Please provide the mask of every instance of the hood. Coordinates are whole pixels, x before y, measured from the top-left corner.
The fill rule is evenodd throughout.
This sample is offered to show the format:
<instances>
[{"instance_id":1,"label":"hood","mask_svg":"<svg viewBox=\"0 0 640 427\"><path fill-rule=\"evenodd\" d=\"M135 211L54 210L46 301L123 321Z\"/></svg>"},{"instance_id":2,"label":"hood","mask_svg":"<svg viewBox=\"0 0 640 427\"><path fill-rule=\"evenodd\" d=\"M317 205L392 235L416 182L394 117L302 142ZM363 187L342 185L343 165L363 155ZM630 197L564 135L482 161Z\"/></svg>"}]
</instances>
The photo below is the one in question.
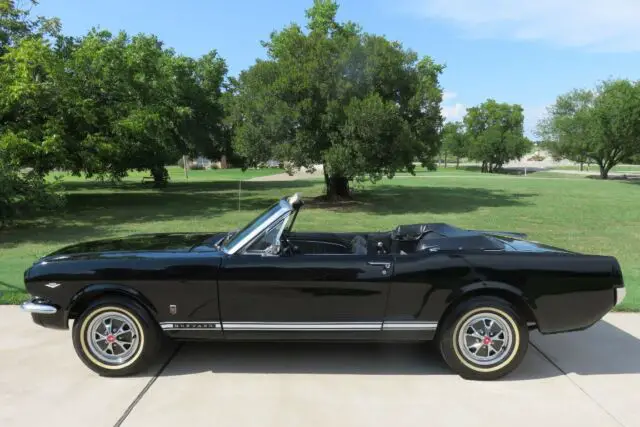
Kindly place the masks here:
<instances>
[{"instance_id":1,"label":"hood","mask_svg":"<svg viewBox=\"0 0 640 427\"><path fill-rule=\"evenodd\" d=\"M218 232L216 233L165 233L143 234L136 234L119 238L98 240L84 242L64 247L47 255L45 258L76 254L115 252L161 251L182 252L188 252L199 246L212 244L227 233Z\"/></svg>"}]
</instances>

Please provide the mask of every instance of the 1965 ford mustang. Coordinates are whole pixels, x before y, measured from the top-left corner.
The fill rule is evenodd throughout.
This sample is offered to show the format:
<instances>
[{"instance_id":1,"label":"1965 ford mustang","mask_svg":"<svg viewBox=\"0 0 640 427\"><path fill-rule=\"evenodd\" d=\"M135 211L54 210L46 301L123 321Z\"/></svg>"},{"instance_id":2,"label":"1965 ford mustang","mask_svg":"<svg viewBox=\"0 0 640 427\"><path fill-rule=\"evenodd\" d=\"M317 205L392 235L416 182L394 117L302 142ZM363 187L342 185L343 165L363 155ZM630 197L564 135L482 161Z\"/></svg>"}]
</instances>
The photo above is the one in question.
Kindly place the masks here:
<instances>
[{"instance_id":1,"label":"1965 ford mustang","mask_svg":"<svg viewBox=\"0 0 640 427\"><path fill-rule=\"evenodd\" d=\"M589 328L624 298L623 278L619 264L614 257L581 254L526 240L524 234L490 231L467 230L440 223L401 225L389 232L292 232L292 227L303 203L297 194L278 201L243 228L231 233L141 234L118 239L87 242L63 248L38 260L25 273L26 288L33 298L22 305L36 323L46 327L67 329L73 319L73 343L80 360L102 376L127 376L148 366L165 337L181 340L334 340L435 341L450 368L467 379L492 380L506 375L518 366L527 351L529 330L538 329L543 335Z\"/></svg>"}]
</instances>

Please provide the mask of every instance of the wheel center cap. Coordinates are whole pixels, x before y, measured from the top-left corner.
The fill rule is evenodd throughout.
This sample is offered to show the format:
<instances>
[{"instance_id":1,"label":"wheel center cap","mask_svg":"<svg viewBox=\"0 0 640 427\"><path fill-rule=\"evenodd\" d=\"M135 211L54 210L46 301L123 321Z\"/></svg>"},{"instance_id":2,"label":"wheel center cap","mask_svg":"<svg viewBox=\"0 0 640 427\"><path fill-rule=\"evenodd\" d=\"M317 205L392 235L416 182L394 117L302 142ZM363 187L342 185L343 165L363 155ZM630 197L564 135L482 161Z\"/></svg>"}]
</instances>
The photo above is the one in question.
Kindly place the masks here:
<instances>
[{"instance_id":1,"label":"wheel center cap","mask_svg":"<svg viewBox=\"0 0 640 427\"><path fill-rule=\"evenodd\" d=\"M115 341L115 336L111 334L109 334L106 338L107 342L112 343Z\"/></svg>"},{"instance_id":2,"label":"wheel center cap","mask_svg":"<svg viewBox=\"0 0 640 427\"><path fill-rule=\"evenodd\" d=\"M487 345L491 344L492 340L490 337L486 336L485 336L483 340L483 344L486 345Z\"/></svg>"}]
</instances>

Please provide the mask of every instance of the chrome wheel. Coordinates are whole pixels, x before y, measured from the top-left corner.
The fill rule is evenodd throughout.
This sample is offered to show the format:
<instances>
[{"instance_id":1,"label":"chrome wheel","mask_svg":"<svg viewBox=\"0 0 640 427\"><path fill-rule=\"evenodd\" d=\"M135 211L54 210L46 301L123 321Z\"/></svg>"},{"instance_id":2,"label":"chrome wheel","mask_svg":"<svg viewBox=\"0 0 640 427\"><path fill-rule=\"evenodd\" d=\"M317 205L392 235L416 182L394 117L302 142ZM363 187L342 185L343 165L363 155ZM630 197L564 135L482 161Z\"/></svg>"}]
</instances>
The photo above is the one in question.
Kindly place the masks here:
<instances>
[{"instance_id":1,"label":"chrome wheel","mask_svg":"<svg viewBox=\"0 0 640 427\"><path fill-rule=\"evenodd\" d=\"M96 357L102 361L112 365L119 365L127 362L135 354L140 345L140 333L136 326L136 322L130 317L122 313L114 311L108 311L98 315L92 320L87 329L87 342L91 351Z\"/></svg>"},{"instance_id":2,"label":"chrome wheel","mask_svg":"<svg viewBox=\"0 0 640 427\"><path fill-rule=\"evenodd\" d=\"M459 330L457 339L459 348L466 359L474 364L486 366L498 363L504 359L509 353L513 344L513 334L506 320L495 314L486 312L484 313L479 313L466 320Z\"/></svg>"}]
</instances>

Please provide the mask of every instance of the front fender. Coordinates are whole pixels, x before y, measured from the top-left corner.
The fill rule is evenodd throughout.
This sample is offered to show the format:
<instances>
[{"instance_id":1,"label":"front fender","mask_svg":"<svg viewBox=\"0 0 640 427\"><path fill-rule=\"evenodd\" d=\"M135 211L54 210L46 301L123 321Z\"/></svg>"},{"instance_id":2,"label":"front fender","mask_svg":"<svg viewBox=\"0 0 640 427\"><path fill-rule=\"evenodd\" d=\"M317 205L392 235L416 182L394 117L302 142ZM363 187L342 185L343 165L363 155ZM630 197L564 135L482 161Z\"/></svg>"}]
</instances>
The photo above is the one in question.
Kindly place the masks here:
<instances>
[{"instance_id":1,"label":"front fender","mask_svg":"<svg viewBox=\"0 0 640 427\"><path fill-rule=\"evenodd\" d=\"M149 299L145 297L142 293L135 289L124 285L110 284L93 284L87 286L75 294L71 299L66 310L68 319L72 319L77 318L92 301L107 295L119 295L131 298L135 300L146 308L155 319L157 313L156 309Z\"/></svg>"}]
</instances>

